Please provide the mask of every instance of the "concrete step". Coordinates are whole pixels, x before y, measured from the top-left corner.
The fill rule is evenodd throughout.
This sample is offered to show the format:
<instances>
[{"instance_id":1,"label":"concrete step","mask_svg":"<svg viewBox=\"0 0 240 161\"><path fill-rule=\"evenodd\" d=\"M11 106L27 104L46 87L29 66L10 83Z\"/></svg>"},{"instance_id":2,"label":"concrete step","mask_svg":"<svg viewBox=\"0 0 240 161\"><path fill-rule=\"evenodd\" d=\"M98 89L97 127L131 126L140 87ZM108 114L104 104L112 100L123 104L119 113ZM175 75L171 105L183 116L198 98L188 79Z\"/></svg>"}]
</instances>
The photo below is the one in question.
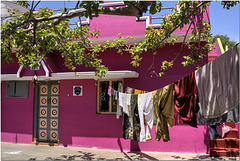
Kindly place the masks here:
<instances>
[{"instance_id":1,"label":"concrete step","mask_svg":"<svg viewBox=\"0 0 240 161\"><path fill-rule=\"evenodd\" d=\"M236 127L235 123L225 123L225 125L230 126L232 128L236 128Z\"/></svg>"},{"instance_id":2,"label":"concrete step","mask_svg":"<svg viewBox=\"0 0 240 161\"><path fill-rule=\"evenodd\" d=\"M228 133L226 133L224 138L238 138L239 137L238 134L238 130L236 128L232 128Z\"/></svg>"},{"instance_id":3,"label":"concrete step","mask_svg":"<svg viewBox=\"0 0 240 161\"><path fill-rule=\"evenodd\" d=\"M220 139L211 139L210 142L210 148L239 148L239 139L233 138L222 138Z\"/></svg>"},{"instance_id":4,"label":"concrete step","mask_svg":"<svg viewBox=\"0 0 240 161\"><path fill-rule=\"evenodd\" d=\"M238 148L239 146L239 139L233 138L228 138L224 139L226 138L223 138L219 139L211 139L210 142L210 147L213 148Z\"/></svg>"},{"instance_id":5,"label":"concrete step","mask_svg":"<svg viewBox=\"0 0 240 161\"><path fill-rule=\"evenodd\" d=\"M239 157L239 148L229 148L221 149L217 149L213 148L215 149L210 148L210 157Z\"/></svg>"}]
</instances>

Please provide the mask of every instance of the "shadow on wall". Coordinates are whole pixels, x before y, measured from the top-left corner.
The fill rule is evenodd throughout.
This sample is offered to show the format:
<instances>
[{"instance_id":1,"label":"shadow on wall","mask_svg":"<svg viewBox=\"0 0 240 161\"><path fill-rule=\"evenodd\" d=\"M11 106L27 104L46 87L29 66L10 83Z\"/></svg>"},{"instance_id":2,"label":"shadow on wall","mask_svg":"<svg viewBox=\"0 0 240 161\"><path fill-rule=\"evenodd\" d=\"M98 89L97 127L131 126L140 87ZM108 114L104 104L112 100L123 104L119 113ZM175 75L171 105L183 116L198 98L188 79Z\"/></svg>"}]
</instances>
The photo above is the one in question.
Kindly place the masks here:
<instances>
[{"instance_id":1,"label":"shadow on wall","mask_svg":"<svg viewBox=\"0 0 240 161\"><path fill-rule=\"evenodd\" d=\"M210 152L210 129L209 124L205 124L204 127L205 128L204 135L204 144L206 145L207 149L206 155L207 154L211 153Z\"/></svg>"}]
</instances>

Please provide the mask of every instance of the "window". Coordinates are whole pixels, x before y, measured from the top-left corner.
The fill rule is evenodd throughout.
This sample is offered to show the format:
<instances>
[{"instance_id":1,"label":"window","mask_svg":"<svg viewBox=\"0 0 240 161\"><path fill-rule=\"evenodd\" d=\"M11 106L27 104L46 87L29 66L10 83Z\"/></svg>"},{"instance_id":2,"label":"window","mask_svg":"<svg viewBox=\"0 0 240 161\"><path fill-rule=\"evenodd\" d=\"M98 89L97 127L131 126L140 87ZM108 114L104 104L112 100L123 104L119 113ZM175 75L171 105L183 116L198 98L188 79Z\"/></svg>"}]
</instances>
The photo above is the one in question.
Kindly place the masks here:
<instances>
[{"instance_id":1,"label":"window","mask_svg":"<svg viewBox=\"0 0 240 161\"><path fill-rule=\"evenodd\" d=\"M6 81L5 92L5 97L8 98L28 98L28 81L8 81L7 83Z\"/></svg>"},{"instance_id":2,"label":"window","mask_svg":"<svg viewBox=\"0 0 240 161\"><path fill-rule=\"evenodd\" d=\"M109 98L108 91L108 86L112 87L114 90L118 91L118 84L121 83L123 84L123 80L121 79L115 79L117 80L111 79L113 80L100 80L98 81L97 92L97 113L106 114L115 114L117 110L117 102L118 101L114 100L113 96L110 96Z\"/></svg>"}]
</instances>

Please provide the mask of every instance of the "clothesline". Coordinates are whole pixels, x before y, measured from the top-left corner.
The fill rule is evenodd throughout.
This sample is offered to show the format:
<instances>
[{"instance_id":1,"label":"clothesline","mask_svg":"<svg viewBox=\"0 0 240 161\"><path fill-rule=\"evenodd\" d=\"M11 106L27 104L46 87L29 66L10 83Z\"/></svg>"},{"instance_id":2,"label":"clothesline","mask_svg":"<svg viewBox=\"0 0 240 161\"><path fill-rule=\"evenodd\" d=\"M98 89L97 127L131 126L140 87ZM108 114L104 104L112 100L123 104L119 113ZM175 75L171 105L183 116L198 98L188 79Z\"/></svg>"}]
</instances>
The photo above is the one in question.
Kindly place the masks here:
<instances>
[{"instance_id":1,"label":"clothesline","mask_svg":"<svg viewBox=\"0 0 240 161\"><path fill-rule=\"evenodd\" d=\"M200 70L204 67L208 65L209 64L213 64L211 63L216 61L217 60L213 60L213 61L206 64L200 68L192 72L196 72L195 73ZM240 44L238 41L237 45L236 43L234 47L231 47L233 48L238 45ZM125 92L118 91L114 89L112 89L118 92L124 93ZM147 93L150 91L145 91L145 93ZM158 90L158 89L155 90L149 92L151 92ZM145 90L141 90L139 91L143 91ZM224 54L227 53L226 51ZM108 86L111 88L113 87ZM220 55L219 57L221 57ZM229 50L230 50L230 49L229 48ZM179 81L179 80L178 79L178 81ZM172 84L172 83L171 82L171 84ZM161 88L160 87L160 89L161 89ZM141 94L142 94L142 93L141 92Z\"/></svg>"},{"instance_id":2,"label":"clothesline","mask_svg":"<svg viewBox=\"0 0 240 161\"><path fill-rule=\"evenodd\" d=\"M183 122L193 127L197 127L197 116L200 123L227 122L239 122L239 96L238 92L239 86L239 57L236 45L224 54L215 59L189 75L175 82L160 89L141 94L127 94L122 92L123 88L118 88L119 91L113 90L109 90L118 95L117 96L118 103L117 108L117 119L119 114L119 109L122 109L123 113L123 138L144 142L147 140L151 140L151 131L153 124L153 117L155 116L157 120L156 131L156 140L160 141L161 137L166 142L170 140L169 136L168 125L172 126L174 115L174 108L175 108ZM144 120L147 122L146 135L145 133Z\"/></svg>"}]
</instances>

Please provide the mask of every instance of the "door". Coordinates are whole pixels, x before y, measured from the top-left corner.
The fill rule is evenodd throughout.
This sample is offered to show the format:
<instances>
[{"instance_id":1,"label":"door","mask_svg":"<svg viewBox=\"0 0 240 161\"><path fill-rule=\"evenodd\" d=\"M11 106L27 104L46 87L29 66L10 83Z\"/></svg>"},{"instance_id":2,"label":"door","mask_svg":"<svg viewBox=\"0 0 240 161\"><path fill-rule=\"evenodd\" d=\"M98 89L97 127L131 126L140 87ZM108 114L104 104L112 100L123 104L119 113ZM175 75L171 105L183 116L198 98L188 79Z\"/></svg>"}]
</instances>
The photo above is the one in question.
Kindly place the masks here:
<instances>
[{"instance_id":1,"label":"door","mask_svg":"<svg viewBox=\"0 0 240 161\"><path fill-rule=\"evenodd\" d=\"M38 142L42 142L57 143L59 138L59 96L60 92L59 83L54 81L50 81L52 82L43 82L39 84L39 98L38 105L39 109L38 118Z\"/></svg>"}]
</instances>

